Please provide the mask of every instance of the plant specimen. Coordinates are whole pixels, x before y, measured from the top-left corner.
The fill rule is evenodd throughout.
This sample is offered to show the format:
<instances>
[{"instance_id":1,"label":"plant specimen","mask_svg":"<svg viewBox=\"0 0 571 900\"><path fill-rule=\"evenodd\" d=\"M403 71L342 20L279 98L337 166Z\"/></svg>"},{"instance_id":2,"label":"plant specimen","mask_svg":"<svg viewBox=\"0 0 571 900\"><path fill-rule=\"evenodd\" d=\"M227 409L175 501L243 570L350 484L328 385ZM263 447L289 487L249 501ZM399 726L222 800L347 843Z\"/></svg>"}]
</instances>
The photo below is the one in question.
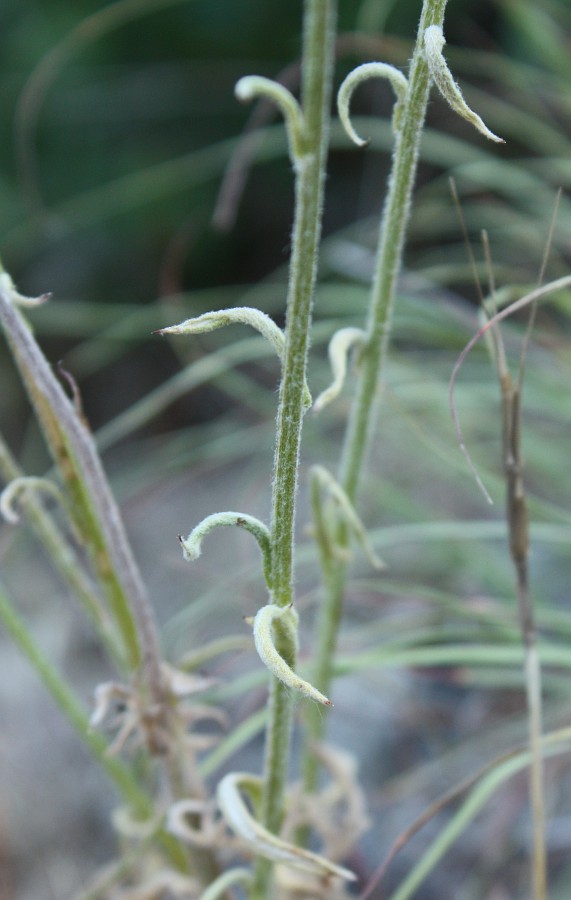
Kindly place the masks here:
<instances>
[{"instance_id":1,"label":"plant specimen","mask_svg":"<svg viewBox=\"0 0 571 900\"><path fill-rule=\"evenodd\" d=\"M357 146L367 145L349 111L354 91L369 78L387 79L394 93L391 168L381 219L370 299L364 324L338 327L328 344L333 381L313 402L308 364L321 237L334 74L337 10L335 0L307 0L304 10L300 100L283 82L256 75L243 76L235 86L238 100L271 102L284 118L295 200L284 329L266 312L250 304L217 308L153 330L178 346L227 326L249 326L278 359L280 369L269 520L233 509L209 513L179 542L184 559L192 565L212 531L230 526L246 531L258 544L266 600L249 619L254 647L270 678L269 700L254 726L265 727L265 754L260 773L233 771L212 779L252 722L241 723L226 740L226 756L205 755L219 740L229 718L216 701L216 680L199 672L201 664L244 642L243 637L226 636L202 648L191 646L177 664L164 656L152 607L132 552L72 375L62 369L56 376L44 356L22 311L49 300L23 298L6 272L0 274L0 322L56 468L44 478L26 476L3 441L0 445L0 472L7 485L0 500L3 516L14 523L22 512L80 602L116 670L116 679L98 685L90 722L71 689L42 654L4 592L0 590L0 617L120 792L124 806L114 821L122 843L120 859L82 892L81 897L148 898L166 895L213 900L239 894L255 900L352 897L358 877L348 860L369 819L354 757L324 739L329 715L334 715L337 646L353 545L358 545L373 572L386 566L360 515L360 498L368 477L368 454L375 435L386 430L377 420L429 94L434 87L450 107L491 143L504 143L467 103L445 59L444 18L446 0L424 0L410 65L406 71L384 62L369 62L355 68L342 83L337 98L340 124ZM521 379L511 384L496 323L514 309L571 283L563 277L492 316L486 327L491 330L503 390L505 461L511 543L528 652L531 750L517 748L461 787L475 789L430 860L425 856L394 896L411 896L422 876L499 782L532 760L535 830L535 898L547 897L541 774L541 752L557 754L570 738L566 729L541 736L539 670L528 590L525 498L522 493L519 406ZM308 474L313 530L324 595L317 616L309 670L298 665L298 632L307 633L295 588L296 520L302 428L307 413L324 411L342 395L351 360L357 372L337 473L324 464L313 464ZM300 783L289 779L293 711L297 697L302 705ZM97 13L91 24L103 31L133 14L131 0L119 0L112 16ZM39 94L27 93L20 114L20 139L25 134ZM463 647L441 650L470 655ZM506 659L512 647L500 647Z\"/></svg>"}]
</instances>

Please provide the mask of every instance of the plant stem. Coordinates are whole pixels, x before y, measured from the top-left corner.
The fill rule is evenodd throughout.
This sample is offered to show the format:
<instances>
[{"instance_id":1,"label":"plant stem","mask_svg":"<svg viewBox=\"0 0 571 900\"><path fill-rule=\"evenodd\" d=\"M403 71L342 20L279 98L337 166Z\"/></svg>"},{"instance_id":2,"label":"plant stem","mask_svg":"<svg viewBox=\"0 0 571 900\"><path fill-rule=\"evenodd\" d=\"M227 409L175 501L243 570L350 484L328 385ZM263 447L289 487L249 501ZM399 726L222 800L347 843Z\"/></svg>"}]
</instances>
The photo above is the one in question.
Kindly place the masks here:
<instances>
[{"instance_id":1,"label":"plant stem","mask_svg":"<svg viewBox=\"0 0 571 900\"><path fill-rule=\"evenodd\" d=\"M408 95L402 114L402 124L396 136L387 196L382 217L365 343L362 350L359 377L355 401L352 406L340 469L340 480L351 501L355 502L365 457L374 426L374 408L389 343L397 278L400 274L406 231L409 219L412 193L416 176L419 149L429 95L430 78L423 48L424 31L431 25L442 25L446 0L424 0L415 48L410 67Z\"/></svg>"},{"instance_id":2,"label":"plant stem","mask_svg":"<svg viewBox=\"0 0 571 900\"><path fill-rule=\"evenodd\" d=\"M545 837L545 817L543 763L541 744L542 732L541 668L534 635L532 642L526 644L526 654L525 671L527 700L529 719L529 737L531 764L530 769L530 794L533 823L533 836L532 859L534 894L535 900L544 900L548 897L547 882L547 867Z\"/></svg>"},{"instance_id":3,"label":"plant stem","mask_svg":"<svg viewBox=\"0 0 571 900\"><path fill-rule=\"evenodd\" d=\"M69 497L71 518L79 535L84 542L95 572L107 599L110 613L115 621L130 674L145 709L144 731L149 753L162 758L162 765L173 800L185 795L184 762L181 754L164 754L164 735L175 741L178 727L176 709L170 704L163 674L159 642L152 609L125 531L118 508L109 486L93 439L80 411L70 400L52 371L15 303L12 284L4 278L0 283L0 322ZM188 855L195 858L198 874L205 873L205 884L215 871L211 853L191 851ZM54 552L60 550L57 541L53 545Z\"/></svg>"},{"instance_id":4,"label":"plant stem","mask_svg":"<svg viewBox=\"0 0 571 900\"><path fill-rule=\"evenodd\" d=\"M303 414L306 365L320 234L326 157L328 141L336 11L336 0L307 0L304 15L302 78L302 107L305 124L305 153L296 167L295 214L286 317L286 343L280 387L274 466L271 531L272 555L272 578L274 602L283 607L293 602L294 531L299 452ZM271 691L266 744L261 818L265 827L276 833L279 829L283 814L283 802L288 760L292 707L291 692L274 678ZM272 864L259 858L252 897L267 897L270 891ZM291 668L295 665L296 647L277 626L276 647Z\"/></svg>"},{"instance_id":5,"label":"plant stem","mask_svg":"<svg viewBox=\"0 0 571 900\"><path fill-rule=\"evenodd\" d=\"M386 199L382 216L365 342L360 355L359 378L346 432L340 467L339 480L351 502L355 503L367 452L375 424L375 408L389 344L397 279L400 272L413 189L416 176L419 149L430 89L430 76L424 53L424 31L431 25L442 25L447 0L424 0L415 47L410 67L407 96L399 128L396 135ZM318 647L312 682L323 693L328 694L332 677L333 661L347 578L347 564L343 561L325 560L322 553L325 587L325 596L318 618ZM322 710L309 709L307 742L304 757L305 788L310 791L316 787L318 765L311 751L311 744L322 737L325 727L325 717ZM341 546L347 546L349 538L346 527L339 525L337 540Z\"/></svg>"},{"instance_id":6,"label":"plant stem","mask_svg":"<svg viewBox=\"0 0 571 900\"><path fill-rule=\"evenodd\" d=\"M528 714L528 727L531 763L529 777L529 784L533 826L532 857L533 900L547 900L547 867L545 841L545 819L542 748L542 704L541 667L536 644L536 634L533 609L529 588L529 524L523 476L523 466L521 446L521 383L513 385L508 372L501 379L502 394L504 471L506 479L506 512L509 534L510 554L514 565L521 632L525 655L525 677Z\"/></svg>"},{"instance_id":7,"label":"plant stem","mask_svg":"<svg viewBox=\"0 0 571 900\"><path fill-rule=\"evenodd\" d=\"M295 213L286 318L286 347L282 367L277 425L272 504L272 536L274 599L279 606L288 605L292 600L293 542L299 451L303 413L303 394L321 225L324 174L329 126L329 111L332 71L332 54L335 14L333 0L307 0L305 17L303 62L302 107L305 121L306 151L296 174Z\"/></svg>"},{"instance_id":8,"label":"plant stem","mask_svg":"<svg viewBox=\"0 0 571 900\"><path fill-rule=\"evenodd\" d=\"M0 287L0 320L9 346L71 501L72 518L86 545L95 572L108 599L110 611L116 621L125 649L130 669L142 679L142 684L154 702L161 704L164 699L163 681L160 669L160 653L153 613L116 504L110 489L92 437L86 424L54 375L23 317L14 302L11 289L4 282Z\"/></svg>"}]
</instances>

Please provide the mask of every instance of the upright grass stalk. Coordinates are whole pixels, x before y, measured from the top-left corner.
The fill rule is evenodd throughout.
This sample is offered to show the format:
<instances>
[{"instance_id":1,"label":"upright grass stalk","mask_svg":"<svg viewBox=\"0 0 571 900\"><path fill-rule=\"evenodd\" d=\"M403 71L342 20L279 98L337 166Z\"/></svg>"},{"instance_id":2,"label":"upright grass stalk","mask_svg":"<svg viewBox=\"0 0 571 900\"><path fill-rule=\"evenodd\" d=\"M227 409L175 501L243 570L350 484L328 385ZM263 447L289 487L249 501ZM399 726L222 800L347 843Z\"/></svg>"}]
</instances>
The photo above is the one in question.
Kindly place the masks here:
<instances>
[{"instance_id":1,"label":"upright grass stalk","mask_svg":"<svg viewBox=\"0 0 571 900\"><path fill-rule=\"evenodd\" d=\"M434 25L442 27L447 0L424 0L415 47L408 77L409 84L400 124L396 131L391 173L389 177L386 201L382 217L365 341L360 358L360 372L355 401L352 406L340 467L340 480L350 500L354 502L356 498L366 453L373 431L375 420L374 411L378 394L378 388L389 344L397 279L400 273L406 232L410 215L411 199L416 177L419 148L426 113L431 79L424 47L424 36L427 28Z\"/></svg>"},{"instance_id":2,"label":"upright grass stalk","mask_svg":"<svg viewBox=\"0 0 571 900\"><path fill-rule=\"evenodd\" d=\"M528 726L530 753L530 795L533 825L532 858L533 896L536 900L547 900L547 868L545 838L545 816L542 741L542 705L541 666L537 649L533 607L529 587L529 530L527 506L522 471L521 436L521 384L511 385L511 379L502 379L504 450L504 468L507 488L506 495L506 512L508 524L510 552L515 571L516 589L521 631L525 652L525 678L528 713Z\"/></svg>"},{"instance_id":3,"label":"upright grass stalk","mask_svg":"<svg viewBox=\"0 0 571 900\"><path fill-rule=\"evenodd\" d=\"M483 230L482 237L488 280L489 297L494 314L477 335L489 330L489 346L497 373L501 393L502 457L506 489L506 516L510 554L514 569L520 631L525 654L524 671L528 717L528 728L530 759L529 786L533 828L531 856L534 900L544 900L548 897L542 740L542 685L541 664L537 648L535 619L529 584L529 518L523 469L521 410L526 357L536 315L538 296L534 300L533 293L512 305L517 306L524 300L532 303L527 327L520 355L517 379L513 379L508 365L506 350L498 321L510 314L513 308L505 307L499 314L493 268L487 232ZM482 307L486 308L474 256L455 185L451 180L451 187ZM558 193L538 280L538 290L543 280L554 232L561 193Z\"/></svg>"},{"instance_id":4,"label":"upright grass stalk","mask_svg":"<svg viewBox=\"0 0 571 900\"><path fill-rule=\"evenodd\" d=\"M292 252L286 316L286 341L279 395L273 482L271 531L273 600L279 607L287 607L294 599L293 578L295 507L302 422L305 409L304 395L306 365L320 234L324 178L329 127L336 6L335 0L307 0L304 17L301 108L304 120L303 154L296 164L295 209ZM266 740L261 818L263 825L274 834L279 830L283 815L283 800L287 775L292 706L291 691L280 681L273 677L272 682ZM252 897L260 898L269 896L272 863L259 857ZM276 627L276 648L291 668L295 666L296 646L284 629Z\"/></svg>"},{"instance_id":5,"label":"upright grass stalk","mask_svg":"<svg viewBox=\"0 0 571 900\"><path fill-rule=\"evenodd\" d=\"M416 175L420 141L425 118L431 80L424 43L426 29L432 26L442 27L446 0L424 0L405 96L401 102L387 195L382 216L366 333L360 352L359 378L343 446L339 480L350 502L355 504L368 447L373 432L379 384L388 350L397 280L401 267L405 237L410 214L411 198ZM318 643L312 681L318 689L328 694L333 673L333 660L346 585L347 563L320 541L320 554L324 578L325 596L318 618L317 631ZM318 771L318 762L310 745L322 737L325 726L323 711L310 708L308 712L307 742L304 758L304 777L306 790L315 790ZM346 546L348 542L347 527L340 523L336 537L337 545Z\"/></svg>"},{"instance_id":6,"label":"upright grass stalk","mask_svg":"<svg viewBox=\"0 0 571 900\"><path fill-rule=\"evenodd\" d=\"M504 470L506 479L506 510L509 533L510 551L515 573L521 632L525 651L525 672L528 715L528 728L530 751L530 766L529 785L533 827L532 852L532 875L535 900L545 900L548 896L548 872L546 842L546 818L544 796L544 768L542 747L543 735L543 708L541 663L537 649L535 616L529 588L529 519L523 470L523 455L521 445L521 402L527 352L536 317L537 303L533 303L520 356L517 379L513 382L505 364L505 353L498 354L498 370L502 392ZM562 191L558 190L538 279L538 287L543 281L555 230Z\"/></svg>"},{"instance_id":7,"label":"upright grass stalk","mask_svg":"<svg viewBox=\"0 0 571 900\"><path fill-rule=\"evenodd\" d=\"M506 510L510 555L513 563L521 636L525 654L524 669L526 692L530 757L529 786L533 831L531 852L533 892L534 900L546 900L548 893L547 859L546 855L544 785L542 742L542 683L541 664L537 648L535 619L529 584L529 518L523 473L522 432L521 420L522 396L527 351L536 315L537 303L533 303L520 356L518 375L514 380L507 365L506 353L500 329L495 325L491 330L491 345L501 391L502 411L502 450L506 492ZM557 198L539 277L538 286L543 280L558 210L560 193ZM484 231L483 237L491 296L497 312L492 265L487 236Z\"/></svg>"}]
</instances>

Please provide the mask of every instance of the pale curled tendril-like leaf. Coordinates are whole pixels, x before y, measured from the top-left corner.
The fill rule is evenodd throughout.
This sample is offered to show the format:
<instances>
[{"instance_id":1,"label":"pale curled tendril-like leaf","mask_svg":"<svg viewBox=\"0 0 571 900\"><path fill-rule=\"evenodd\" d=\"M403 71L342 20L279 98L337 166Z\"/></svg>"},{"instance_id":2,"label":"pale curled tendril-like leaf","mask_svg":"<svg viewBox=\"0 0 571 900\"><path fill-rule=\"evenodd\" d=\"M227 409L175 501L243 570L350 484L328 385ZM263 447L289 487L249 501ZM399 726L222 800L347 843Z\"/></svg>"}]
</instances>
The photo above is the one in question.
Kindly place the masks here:
<instances>
[{"instance_id":1,"label":"pale curled tendril-like leaf","mask_svg":"<svg viewBox=\"0 0 571 900\"><path fill-rule=\"evenodd\" d=\"M188 319L177 325L167 327L157 330L153 334L166 335L191 335L207 333L229 325L238 324L245 324L255 329L268 341L275 351L280 361L283 362L285 350L285 334L267 314L258 309L251 307L236 307L222 310L208 312L196 317ZM304 384L304 406L307 410L312 404L312 399L307 384Z\"/></svg>"},{"instance_id":2,"label":"pale curled tendril-like leaf","mask_svg":"<svg viewBox=\"0 0 571 900\"><path fill-rule=\"evenodd\" d=\"M356 841L359 835L365 832L371 823L366 811L366 797L357 777L358 764L354 755L330 744L318 741L314 747L314 751L330 774L332 781L322 792L323 803L334 805L344 800L346 807L344 820L348 834L336 835L337 829L330 815L322 827L323 832L331 831L331 843L345 847L347 851Z\"/></svg>"},{"instance_id":3,"label":"pale curled tendril-like leaf","mask_svg":"<svg viewBox=\"0 0 571 900\"><path fill-rule=\"evenodd\" d=\"M187 538L179 537L185 560L194 561L200 556L202 543L205 536L217 527L236 526L243 528L255 538L260 548L262 555L264 576L268 587L271 587L271 571L272 565L270 532L266 525L260 520L250 515L232 511L213 513L201 521L190 533Z\"/></svg>"},{"instance_id":4,"label":"pale curled tendril-like leaf","mask_svg":"<svg viewBox=\"0 0 571 900\"><path fill-rule=\"evenodd\" d=\"M328 353L333 376L333 380L329 387L320 394L313 405L313 409L316 414L338 396L342 389L346 377L348 356L352 348L362 346L365 340L365 333L362 329L354 328L343 328L335 333L329 344Z\"/></svg>"},{"instance_id":5,"label":"pale curled tendril-like leaf","mask_svg":"<svg viewBox=\"0 0 571 900\"><path fill-rule=\"evenodd\" d=\"M371 822L367 814L366 794L360 785L357 773L357 761L353 755L322 741L311 741L311 749L329 775L317 791L308 793L302 782L294 783L288 795L289 800L280 834L285 840L289 840L302 829L309 828L319 842L322 855L329 859L337 861L348 856L362 835L370 828ZM313 899L329 900L330 895L327 891L320 890L317 884L309 891L306 883L306 893ZM292 882L293 869L286 876L292 890L296 887ZM295 871L295 879L299 878L299 872ZM281 884L285 880L278 875Z\"/></svg>"},{"instance_id":6,"label":"pale curled tendril-like leaf","mask_svg":"<svg viewBox=\"0 0 571 900\"><path fill-rule=\"evenodd\" d=\"M217 678L203 676L199 674L185 671L171 665L167 663L163 662L161 668L164 679L166 689L173 699L178 699L185 698L209 689L218 684L219 682Z\"/></svg>"},{"instance_id":7,"label":"pale curled tendril-like leaf","mask_svg":"<svg viewBox=\"0 0 571 900\"><path fill-rule=\"evenodd\" d=\"M253 877L252 872L248 869L240 867L235 867L219 875L200 896L199 900L219 900L219 898L227 896L228 888L236 884L242 883L247 885L251 882Z\"/></svg>"},{"instance_id":8,"label":"pale curled tendril-like leaf","mask_svg":"<svg viewBox=\"0 0 571 900\"><path fill-rule=\"evenodd\" d=\"M90 728L96 728L106 719L114 703L116 702L126 705L132 702L132 690L126 686L115 682L106 682L97 685L94 691L94 706L92 714L89 721Z\"/></svg>"},{"instance_id":9,"label":"pale curled tendril-like leaf","mask_svg":"<svg viewBox=\"0 0 571 900\"><path fill-rule=\"evenodd\" d=\"M0 287L6 295L10 297L13 303L18 306L31 308L42 305L50 299L52 295L50 291L35 297L30 297L23 295L17 291L11 278L7 272L2 271L0 274Z\"/></svg>"},{"instance_id":10,"label":"pale curled tendril-like leaf","mask_svg":"<svg viewBox=\"0 0 571 900\"><path fill-rule=\"evenodd\" d=\"M30 492L42 492L55 498L65 508L65 498L57 485L47 478L31 476L21 476L12 480L2 491L0 495L0 513L6 521L12 524L20 523L20 517L15 507L17 501L21 495Z\"/></svg>"},{"instance_id":11,"label":"pale curled tendril-like leaf","mask_svg":"<svg viewBox=\"0 0 571 900\"><path fill-rule=\"evenodd\" d=\"M449 389L449 403L455 431L458 442L471 471L480 489L490 504L493 502L478 473L466 446L461 429L455 401L454 392L457 377L460 369L467 355L474 346L487 332L501 321L519 310L540 299L565 288L571 286L571 276L564 276L532 291L494 315L480 328L463 349L454 366L450 380Z\"/></svg>"},{"instance_id":12,"label":"pale curled tendril-like leaf","mask_svg":"<svg viewBox=\"0 0 571 900\"><path fill-rule=\"evenodd\" d=\"M160 719L160 706L149 707L141 693L132 687L118 682L106 682L98 685L94 692L94 707L89 724L92 729L103 725L115 734L113 740L106 750L106 756L116 755L130 742L135 748L144 741L167 752L171 745L171 735L166 732ZM190 750L211 746L212 736L185 731L196 721L203 720L214 721L223 728L227 728L227 719L223 711L217 707L185 701L217 684L216 679L183 672L163 662L160 673L165 692L165 700L173 710L176 706L178 720L184 727L184 741Z\"/></svg>"},{"instance_id":13,"label":"pale curled tendril-like leaf","mask_svg":"<svg viewBox=\"0 0 571 900\"><path fill-rule=\"evenodd\" d=\"M273 628L274 622L279 621L282 626L289 629L294 640L297 640L297 629L298 615L292 605L285 607L279 607L274 604L268 604L260 609L253 620L253 630L256 649L260 658L273 675L286 685L310 699L329 707L333 705L328 698L293 671L276 649L273 634Z\"/></svg>"},{"instance_id":14,"label":"pale curled tendril-like leaf","mask_svg":"<svg viewBox=\"0 0 571 900\"><path fill-rule=\"evenodd\" d=\"M351 122L349 108L352 95L357 86L363 82L372 78L385 78L389 80L397 99L393 112L393 123L394 127L398 126L400 112L406 99L408 88L408 81L402 72L391 65L380 62L371 62L359 66L351 71L340 86L337 97L337 104L340 119L349 137L361 148L370 142L361 138L355 131Z\"/></svg>"},{"instance_id":15,"label":"pale curled tendril-like leaf","mask_svg":"<svg viewBox=\"0 0 571 900\"><path fill-rule=\"evenodd\" d=\"M161 827L162 815L156 815L145 818L137 817L131 808L125 806L115 807L111 814L111 820L114 830L123 838L140 841L148 840L157 834Z\"/></svg>"},{"instance_id":16,"label":"pale curled tendril-like leaf","mask_svg":"<svg viewBox=\"0 0 571 900\"><path fill-rule=\"evenodd\" d=\"M445 42L442 29L436 25L431 25L426 30L424 34L425 55L431 76L442 96L454 111L471 124L488 139L498 143L506 143L503 139L492 132L483 121L466 103L459 87L452 76L442 52Z\"/></svg>"},{"instance_id":17,"label":"pale curled tendril-like leaf","mask_svg":"<svg viewBox=\"0 0 571 900\"><path fill-rule=\"evenodd\" d=\"M347 525L355 535L371 565L376 569L385 569L385 564L376 554L370 542L363 524L351 501L342 487L325 467L318 465L311 467L311 477L317 481L323 489L327 490L331 496L339 506L341 514Z\"/></svg>"},{"instance_id":18,"label":"pale curled tendril-like leaf","mask_svg":"<svg viewBox=\"0 0 571 900\"><path fill-rule=\"evenodd\" d=\"M255 329L272 345L279 359L283 360L285 348L285 337L283 332L268 315L255 308L249 307L237 307L228 309L207 312L197 317L187 319L179 324L157 330L154 334L167 335L191 335L207 333L229 325L238 324L245 324Z\"/></svg>"},{"instance_id":19,"label":"pale curled tendril-like leaf","mask_svg":"<svg viewBox=\"0 0 571 900\"><path fill-rule=\"evenodd\" d=\"M251 75L243 77L238 81L235 87L235 94L240 101L247 102L259 97L263 97L274 102L278 107L283 115L286 126L290 151L290 157L294 167L300 163L306 154L305 141L305 124L303 115L300 105L291 92L283 85L273 80L260 76Z\"/></svg>"},{"instance_id":20,"label":"pale curled tendril-like leaf","mask_svg":"<svg viewBox=\"0 0 571 900\"><path fill-rule=\"evenodd\" d=\"M200 799L188 799L176 802L169 808L165 824L166 830L178 838L195 846L205 848L221 846L223 842L224 823L216 817L215 801L211 799L207 801Z\"/></svg>"},{"instance_id":21,"label":"pale curled tendril-like leaf","mask_svg":"<svg viewBox=\"0 0 571 900\"><path fill-rule=\"evenodd\" d=\"M166 896L180 900L198 897L200 889L200 882L191 876L187 876L169 869L163 869L141 879L141 883L135 886L130 886L112 895L117 900L157 900Z\"/></svg>"},{"instance_id":22,"label":"pale curled tendril-like leaf","mask_svg":"<svg viewBox=\"0 0 571 900\"><path fill-rule=\"evenodd\" d=\"M355 874L349 870L336 864L317 854L283 840L270 832L257 822L250 812L241 795L241 790L259 792L261 779L246 773L230 773L224 777L218 785L217 796L219 807L227 823L232 829L255 853L273 861L286 864L320 875L332 875L350 881L356 880Z\"/></svg>"}]
</instances>

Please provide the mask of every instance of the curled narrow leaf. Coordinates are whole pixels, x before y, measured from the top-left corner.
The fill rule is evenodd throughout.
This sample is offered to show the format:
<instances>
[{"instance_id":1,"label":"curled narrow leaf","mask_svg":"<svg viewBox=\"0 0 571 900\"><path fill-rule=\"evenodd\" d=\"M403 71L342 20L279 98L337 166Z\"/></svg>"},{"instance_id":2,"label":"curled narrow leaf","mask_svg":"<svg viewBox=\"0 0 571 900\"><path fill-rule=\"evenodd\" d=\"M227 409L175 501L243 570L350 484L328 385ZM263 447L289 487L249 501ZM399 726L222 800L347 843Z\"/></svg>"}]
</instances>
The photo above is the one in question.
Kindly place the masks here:
<instances>
[{"instance_id":1,"label":"curled narrow leaf","mask_svg":"<svg viewBox=\"0 0 571 900\"><path fill-rule=\"evenodd\" d=\"M11 296L12 302L18 306L31 308L42 305L49 300L52 295L48 292L35 297L30 297L23 295L17 291L11 278L7 272L0 272L0 288L6 293Z\"/></svg>"},{"instance_id":2,"label":"curled narrow leaf","mask_svg":"<svg viewBox=\"0 0 571 900\"><path fill-rule=\"evenodd\" d=\"M29 492L42 492L55 498L61 505L65 507L65 499L59 487L47 478L28 476L22 476L14 479L6 486L0 495L0 513L6 521L12 524L18 524L20 520L16 507L16 503L22 494Z\"/></svg>"},{"instance_id":3,"label":"curled narrow leaf","mask_svg":"<svg viewBox=\"0 0 571 900\"><path fill-rule=\"evenodd\" d=\"M94 706L92 714L89 721L90 728L95 728L100 726L109 715L115 703L125 706L132 702L132 691L124 685L114 682L106 682L97 685L94 691Z\"/></svg>"},{"instance_id":4,"label":"curled narrow leaf","mask_svg":"<svg viewBox=\"0 0 571 900\"><path fill-rule=\"evenodd\" d=\"M352 349L363 345L365 338L365 333L362 329L354 328L344 328L335 333L329 344L328 353L333 375L333 380L329 387L320 394L316 400L313 407L315 414L320 411L340 394L346 377L348 356Z\"/></svg>"},{"instance_id":5,"label":"curled narrow leaf","mask_svg":"<svg viewBox=\"0 0 571 900\"><path fill-rule=\"evenodd\" d=\"M399 117L408 92L408 81L402 72L393 66L382 62L371 62L359 66L350 72L341 85L338 92L337 101L339 115L344 128L350 138L361 148L370 142L361 138L354 129L350 117L350 103L354 90L363 82L375 78L381 78L388 79L394 91L397 100L393 112L393 125L398 128Z\"/></svg>"},{"instance_id":6,"label":"curled narrow leaf","mask_svg":"<svg viewBox=\"0 0 571 900\"><path fill-rule=\"evenodd\" d=\"M191 561L195 560L200 556L203 538L217 527L236 526L243 528L251 534L256 540L262 553L264 577L269 588L271 584L271 542L269 529L262 521L250 515L232 511L213 513L200 522L190 533L187 538L179 538L185 559Z\"/></svg>"},{"instance_id":7,"label":"curled narrow leaf","mask_svg":"<svg viewBox=\"0 0 571 900\"><path fill-rule=\"evenodd\" d=\"M262 783L260 779L247 773L230 773L221 780L217 790L218 803L225 820L235 833L257 854L273 861L285 864L319 875L332 875L350 881L356 880L354 873L347 869L336 864L317 854L283 840L270 832L257 822L250 812L240 792L247 791L253 794L259 794Z\"/></svg>"},{"instance_id":8,"label":"curled narrow leaf","mask_svg":"<svg viewBox=\"0 0 571 900\"><path fill-rule=\"evenodd\" d=\"M252 872L247 868L235 867L219 875L200 896L199 900L216 900L227 895L228 888L236 884L241 883L247 885L253 880Z\"/></svg>"},{"instance_id":9,"label":"curled narrow leaf","mask_svg":"<svg viewBox=\"0 0 571 900\"><path fill-rule=\"evenodd\" d=\"M142 818L137 816L132 809L126 806L119 806L112 811L111 818L112 824L115 830L121 837L139 841L149 841L156 835L161 826L160 816L149 816Z\"/></svg>"},{"instance_id":10,"label":"curled narrow leaf","mask_svg":"<svg viewBox=\"0 0 571 900\"><path fill-rule=\"evenodd\" d=\"M285 337L283 332L268 315L255 308L249 307L238 307L234 308L208 312L196 317L188 319L177 325L167 327L154 332L163 335L192 335L210 332L232 324L245 324L257 330L273 347L279 359L282 361L285 347Z\"/></svg>"},{"instance_id":11,"label":"curled narrow leaf","mask_svg":"<svg viewBox=\"0 0 571 900\"><path fill-rule=\"evenodd\" d=\"M285 336L283 332L268 315L255 308L249 307L238 307L216 311L207 312L197 317L188 319L176 325L157 330L154 334L167 335L191 335L207 333L229 325L238 324L248 325L256 330L268 341L275 351L280 361L283 362L285 350ZM306 409L311 407L312 399L306 383L304 389L304 405Z\"/></svg>"},{"instance_id":12,"label":"curled narrow leaf","mask_svg":"<svg viewBox=\"0 0 571 900\"><path fill-rule=\"evenodd\" d=\"M300 105L291 92L283 85L273 80L259 76L252 75L241 78L235 86L235 93L238 99L244 102L250 101L258 97L263 97L272 101L277 105L283 115L286 126L290 151L290 157L295 168L301 162L306 153L305 146L305 126L303 114Z\"/></svg>"},{"instance_id":13,"label":"curled narrow leaf","mask_svg":"<svg viewBox=\"0 0 571 900\"><path fill-rule=\"evenodd\" d=\"M163 662L161 668L164 678L166 688L172 699L178 699L187 697L206 690L218 684L218 680L215 678L202 676L198 674L187 672L180 668L175 667ZM214 707L208 708L216 711L217 718L219 711ZM223 725L223 719L219 719Z\"/></svg>"},{"instance_id":14,"label":"curled narrow leaf","mask_svg":"<svg viewBox=\"0 0 571 900\"><path fill-rule=\"evenodd\" d=\"M205 848L220 846L223 840L224 823L216 817L215 801L211 799L207 801L200 799L188 799L174 803L168 810L165 826L167 831L183 841L195 846Z\"/></svg>"},{"instance_id":15,"label":"curled narrow leaf","mask_svg":"<svg viewBox=\"0 0 571 900\"><path fill-rule=\"evenodd\" d=\"M260 609L254 619L253 625L254 637L256 649L262 661L276 678L292 689L299 692L309 699L314 700L326 706L332 706L331 701L319 691L293 671L276 649L273 632L274 623L278 622L284 627L290 630L294 639L296 639L298 616L292 605L285 607L279 607L274 604L268 604Z\"/></svg>"},{"instance_id":16,"label":"curled narrow leaf","mask_svg":"<svg viewBox=\"0 0 571 900\"><path fill-rule=\"evenodd\" d=\"M311 477L321 485L337 503L342 517L359 542L371 565L376 569L381 569L385 567L384 563L376 554L370 542L363 524L346 492L329 471L324 466L314 465L311 470Z\"/></svg>"},{"instance_id":17,"label":"curled narrow leaf","mask_svg":"<svg viewBox=\"0 0 571 900\"><path fill-rule=\"evenodd\" d=\"M487 138L498 143L506 143L503 139L492 132L483 121L466 103L459 87L452 76L442 52L445 42L442 28L436 25L431 25L426 30L424 34L425 55L431 76L442 96L453 110L470 123Z\"/></svg>"}]
</instances>

